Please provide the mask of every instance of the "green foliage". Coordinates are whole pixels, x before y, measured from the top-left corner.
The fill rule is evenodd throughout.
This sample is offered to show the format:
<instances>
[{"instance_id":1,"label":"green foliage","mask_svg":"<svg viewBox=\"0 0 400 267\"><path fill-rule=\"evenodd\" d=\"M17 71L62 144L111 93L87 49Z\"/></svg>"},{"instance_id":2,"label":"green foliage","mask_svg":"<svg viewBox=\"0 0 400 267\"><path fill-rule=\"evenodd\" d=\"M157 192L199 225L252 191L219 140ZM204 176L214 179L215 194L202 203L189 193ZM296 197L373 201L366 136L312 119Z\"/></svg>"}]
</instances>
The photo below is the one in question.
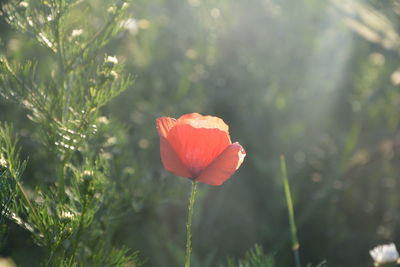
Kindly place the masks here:
<instances>
[{"instance_id":1,"label":"green foliage","mask_svg":"<svg viewBox=\"0 0 400 267\"><path fill-rule=\"evenodd\" d=\"M41 45L47 48L46 60L49 67L38 73L39 59L33 59L23 63L17 62L11 62L5 57L0 58L1 75L0 80L0 91L3 96L17 101L30 111L30 119L39 124L43 127L46 144L50 146L56 144L59 150L59 154L67 157L73 151L79 149L85 139L95 131L95 121L100 107L127 88L131 79L122 75L122 65L117 63L117 59L106 55L102 50L122 28L118 26L123 17L124 11L123 2L118 2L113 6L109 7L108 18L104 25L98 29L93 28L75 29L79 22L68 18L80 11L82 13L74 16L82 17L87 8L87 3L80 1L47 1L43 2L31 1L32 2L9 3L4 6L4 14L8 22L18 30L35 37ZM81 23L85 25L85 21L81 17Z\"/></svg>"},{"instance_id":2,"label":"green foliage","mask_svg":"<svg viewBox=\"0 0 400 267\"><path fill-rule=\"evenodd\" d=\"M273 267L278 266L275 261L273 255L268 255L264 253L263 248L259 245L255 245L255 247L246 252L244 258L237 261L231 258L228 259L227 267ZM316 265L308 264L305 266L310 267L325 267L326 265L326 261L322 261L322 262Z\"/></svg>"},{"instance_id":3,"label":"green foliage","mask_svg":"<svg viewBox=\"0 0 400 267\"><path fill-rule=\"evenodd\" d=\"M0 142L1 148L0 152L2 173L1 180L1 184L2 188L1 192L1 222L4 223L4 218L9 218L22 227L31 232L36 234L36 237L40 235L40 230L38 233L32 225L40 224L39 221L38 215L24 190L21 185L21 177L22 173L25 168L26 162L21 162L19 158L19 150L17 147L17 143L12 137L12 126L5 124L0 124ZM27 217L31 211L32 215L29 219L25 221L20 218L19 214Z\"/></svg>"},{"instance_id":4,"label":"green foliage","mask_svg":"<svg viewBox=\"0 0 400 267\"><path fill-rule=\"evenodd\" d=\"M18 190L17 185L21 176L25 164L20 162L18 156L18 150L15 142L11 138L12 126L5 124L1 124L0 127L0 187L1 191L0 199L0 247L2 247L7 230L5 224L5 218L11 215L13 203L17 196Z\"/></svg>"},{"instance_id":5,"label":"green foliage","mask_svg":"<svg viewBox=\"0 0 400 267\"><path fill-rule=\"evenodd\" d=\"M264 252L261 246L257 245L255 247L246 252L246 253L243 259L239 260L236 262L232 259L228 259L228 263L227 267L272 267L276 266L273 256L264 254Z\"/></svg>"},{"instance_id":6,"label":"green foliage","mask_svg":"<svg viewBox=\"0 0 400 267\"><path fill-rule=\"evenodd\" d=\"M21 178L26 162L20 162L16 142L11 137L13 128L6 124L0 125L1 171L1 211L2 219L7 218L31 233L32 237L36 244L46 248L47 256L39 260L46 266L126 266L139 264L137 255L124 248L120 249L113 247L110 239L113 233L110 227L118 209L113 210L112 202L123 202L115 191L115 182L110 180L110 168L106 159L92 151L91 140L96 133L100 108L127 88L132 79L123 74L123 65L118 62L117 58L106 54L103 49L121 30L121 22L125 16L126 3L119 1L104 10L104 15L108 18L100 28L91 28L86 22L85 13L90 8L90 4L80 1L55 1L33 1L11 2L4 5L2 13L9 24L22 33L34 38L39 48L44 48L46 61L44 66L39 58L33 57L23 62L2 56L0 60L0 95L21 104L29 113L29 119L40 126L42 134L36 136L48 149L48 153L53 154L57 160L52 175L56 178L49 184L29 190L23 187ZM76 25L86 25L81 29L76 29Z\"/></svg>"},{"instance_id":7,"label":"green foliage","mask_svg":"<svg viewBox=\"0 0 400 267\"><path fill-rule=\"evenodd\" d=\"M317 267L326 267L327 266L327 262L326 261L322 261L322 262L314 266ZM312 264L308 264L307 267L313 267L313 265Z\"/></svg>"}]
</instances>

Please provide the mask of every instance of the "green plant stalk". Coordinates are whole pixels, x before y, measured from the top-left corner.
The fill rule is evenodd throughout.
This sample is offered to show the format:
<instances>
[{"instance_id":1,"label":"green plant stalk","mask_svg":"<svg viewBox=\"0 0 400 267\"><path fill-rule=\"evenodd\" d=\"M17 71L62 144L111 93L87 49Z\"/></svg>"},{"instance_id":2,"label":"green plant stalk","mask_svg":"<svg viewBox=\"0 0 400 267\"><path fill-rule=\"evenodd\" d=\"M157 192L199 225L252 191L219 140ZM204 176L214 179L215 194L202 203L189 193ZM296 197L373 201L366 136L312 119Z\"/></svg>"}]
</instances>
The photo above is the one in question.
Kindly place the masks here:
<instances>
[{"instance_id":1,"label":"green plant stalk","mask_svg":"<svg viewBox=\"0 0 400 267\"><path fill-rule=\"evenodd\" d=\"M65 187L67 172L67 168L66 164L69 162L71 153L68 151L67 151L61 164L59 173L58 178L58 187L59 197L61 202L64 202L65 198Z\"/></svg>"},{"instance_id":2,"label":"green plant stalk","mask_svg":"<svg viewBox=\"0 0 400 267\"><path fill-rule=\"evenodd\" d=\"M293 205L292 201L290 188L288 179L287 175L285 158L282 154L280 158L281 164L282 180L284 187L285 196L288 210L289 219L291 235L292 245L292 249L294 254L295 264L296 267L301 267L300 261L299 250L299 244L297 236L297 231L295 222Z\"/></svg>"},{"instance_id":3,"label":"green plant stalk","mask_svg":"<svg viewBox=\"0 0 400 267\"><path fill-rule=\"evenodd\" d=\"M190 267L191 246L191 228L192 224L193 210L196 197L197 193L197 183L196 181L192 181L192 188L190 197L189 202L188 211L187 230L186 250L186 254L185 267Z\"/></svg>"},{"instance_id":4,"label":"green plant stalk","mask_svg":"<svg viewBox=\"0 0 400 267\"><path fill-rule=\"evenodd\" d=\"M79 223L78 230L76 234L75 242L74 242L71 255L74 259L75 257L76 251L79 244L80 239L83 229L84 225L84 221L86 214L87 204L87 200L88 196L87 195L86 196L87 192L85 192L83 203L83 206Z\"/></svg>"},{"instance_id":5,"label":"green plant stalk","mask_svg":"<svg viewBox=\"0 0 400 267\"><path fill-rule=\"evenodd\" d=\"M27 194L22 186L18 180L14 178L18 187L21 192L24 199L26 203L29 207L30 208L33 215L38 221L39 222L41 222L41 218L39 216L37 211L33 205L32 204Z\"/></svg>"}]
</instances>

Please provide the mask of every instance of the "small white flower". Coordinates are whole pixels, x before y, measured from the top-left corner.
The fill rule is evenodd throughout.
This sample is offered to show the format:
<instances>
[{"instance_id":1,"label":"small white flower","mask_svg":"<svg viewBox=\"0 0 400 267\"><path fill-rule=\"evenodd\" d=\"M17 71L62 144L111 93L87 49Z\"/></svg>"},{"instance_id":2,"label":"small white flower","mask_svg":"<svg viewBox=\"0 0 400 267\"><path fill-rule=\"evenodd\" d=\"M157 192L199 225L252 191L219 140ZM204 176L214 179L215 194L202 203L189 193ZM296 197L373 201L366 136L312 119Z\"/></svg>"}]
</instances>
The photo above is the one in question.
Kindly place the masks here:
<instances>
[{"instance_id":1,"label":"small white flower","mask_svg":"<svg viewBox=\"0 0 400 267\"><path fill-rule=\"evenodd\" d=\"M116 144L117 142L117 138L113 136L111 137L109 137L106 142L105 145L108 146L112 146Z\"/></svg>"},{"instance_id":2,"label":"small white flower","mask_svg":"<svg viewBox=\"0 0 400 267\"><path fill-rule=\"evenodd\" d=\"M63 211L61 214L61 216L62 218L71 219L75 216L72 212L67 211Z\"/></svg>"},{"instance_id":3,"label":"small white flower","mask_svg":"<svg viewBox=\"0 0 400 267\"><path fill-rule=\"evenodd\" d=\"M96 119L96 123L97 122L101 124L105 124L105 125L109 124L109 121L107 117L103 116L99 117Z\"/></svg>"},{"instance_id":4,"label":"small white flower","mask_svg":"<svg viewBox=\"0 0 400 267\"><path fill-rule=\"evenodd\" d=\"M29 5L27 2L23 1L19 3L19 6L22 7L27 8Z\"/></svg>"},{"instance_id":5,"label":"small white flower","mask_svg":"<svg viewBox=\"0 0 400 267\"><path fill-rule=\"evenodd\" d=\"M71 37L77 37L83 34L83 30L81 29L74 29L71 34Z\"/></svg>"},{"instance_id":6,"label":"small white flower","mask_svg":"<svg viewBox=\"0 0 400 267\"><path fill-rule=\"evenodd\" d=\"M85 170L83 173L83 175L87 176L91 176L95 173L91 170Z\"/></svg>"},{"instance_id":7,"label":"small white flower","mask_svg":"<svg viewBox=\"0 0 400 267\"><path fill-rule=\"evenodd\" d=\"M125 21L122 22L121 25L124 29L128 30L130 34L134 35L138 32L139 28L138 21L136 19L130 18Z\"/></svg>"},{"instance_id":8,"label":"small white flower","mask_svg":"<svg viewBox=\"0 0 400 267\"><path fill-rule=\"evenodd\" d=\"M8 165L8 163L2 154L0 154L0 166L7 167Z\"/></svg>"},{"instance_id":9,"label":"small white flower","mask_svg":"<svg viewBox=\"0 0 400 267\"><path fill-rule=\"evenodd\" d=\"M126 2L124 2L122 6L122 9L125 9L129 7L129 4Z\"/></svg>"},{"instance_id":10,"label":"small white flower","mask_svg":"<svg viewBox=\"0 0 400 267\"><path fill-rule=\"evenodd\" d=\"M219 9L217 8L213 8L210 10L210 14L213 19L218 19L220 17L221 13Z\"/></svg>"},{"instance_id":11,"label":"small white flower","mask_svg":"<svg viewBox=\"0 0 400 267\"><path fill-rule=\"evenodd\" d=\"M114 56L109 56L106 58L106 62L110 62L116 64L118 63L118 59Z\"/></svg>"},{"instance_id":12,"label":"small white flower","mask_svg":"<svg viewBox=\"0 0 400 267\"><path fill-rule=\"evenodd\" d=\"M391 81L394 86L400 86L400 70L396 70L398 71L393 72L391 76Z\"/></svg>"},{"instance_id":13,"label":"small white flower","mask_svg":"<svg viewBox=\"0 0 400 267\"><path fill-rule=\"evenodd\" d=\"M399 255L395 245L394 243L389 243L391 244L381 245L376 247L369 252L371 256L376 264L382 264L395 262L399 259Z\"/></svg>"},{"instance_id":14,"label":"small white flower","mask_svg":"<svg viewBox=\"0 0 400 267\"><path fill-rule=\"evenodd\" d=\"M116 9L114 6L110 6L107 10L107 12L112 13L113 13L117 10Z\"/></svg>"}]
</instances>

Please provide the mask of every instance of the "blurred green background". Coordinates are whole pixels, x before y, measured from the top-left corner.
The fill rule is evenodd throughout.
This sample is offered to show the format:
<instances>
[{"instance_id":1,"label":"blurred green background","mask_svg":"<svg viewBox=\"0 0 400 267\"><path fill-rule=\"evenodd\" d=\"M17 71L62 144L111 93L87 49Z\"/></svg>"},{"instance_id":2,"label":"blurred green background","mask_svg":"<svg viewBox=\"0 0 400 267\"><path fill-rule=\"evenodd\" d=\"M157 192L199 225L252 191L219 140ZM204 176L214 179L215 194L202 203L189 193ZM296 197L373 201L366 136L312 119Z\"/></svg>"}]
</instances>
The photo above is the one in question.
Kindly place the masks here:
<instances>
[{"instance_id":1,"label":"blurred green background","mask_svg":"<svg viewBox=\"0 0 400 267\"><path fill-rule=\"evenodd\" d=\"M278 266L293 266L287 213L280 175L279 155L286 155L298 229L302 262L317 264L326 258L329 266L373 266L368 251L377 244L391 241L400 242L400 204L400 127L400 0L375 1L265 0L131 0L129 8L132 18L125 24L126 30L106 49L126 64L125 70L137 77L131 87L104 108L103 128L108 135L106 151L114 167L122 178L121 191L131 198L127 214L118 220L115 242L139 251L147 266L181 266L184 253L187 200L191 182L166 172L161 166L155 120L159 116L178 117L183 114L194 112L219 116L230 126L232 141L239 141L247 151L245 162L236 174L221 187L200 186L200 197L196 204L193 231L193 266L217 266L226 262L228 256L239 258L256 243L263 245L265 252L275 254ZM13 122L21 138L23 157L30 157L23 183L31 186L45 181L52 161L42 144L35 142L34 135L38 133L37 125L28 120L26 111L13 103L0 98L0 120ZM0 18L1 53L18 60L35 57L45 62L46 56L35 41L14 31ZM28 233L11 224L8 236L8 245L1 253L24 265L42 251L30 241ZM111 1L92 0L94 17L104 3ZM103 23L100 15L92 23Z\"/></svg>"}]
</instances>

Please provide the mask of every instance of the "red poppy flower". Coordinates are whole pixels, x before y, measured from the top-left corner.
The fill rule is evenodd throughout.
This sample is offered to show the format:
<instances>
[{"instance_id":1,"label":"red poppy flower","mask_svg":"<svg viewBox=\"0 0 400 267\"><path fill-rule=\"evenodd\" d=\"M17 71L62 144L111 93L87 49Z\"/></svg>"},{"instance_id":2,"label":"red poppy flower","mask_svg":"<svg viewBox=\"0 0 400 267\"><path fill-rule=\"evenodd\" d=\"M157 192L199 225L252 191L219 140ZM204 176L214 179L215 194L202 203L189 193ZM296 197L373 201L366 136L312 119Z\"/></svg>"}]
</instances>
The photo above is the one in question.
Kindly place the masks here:
<instances>
[{"instance_id":1,"label":"red poppy flower","mask_svg":"<svg viewBox=\"0 0 400 267\"><path fill-rule=\"evenodd\" d=\"M228 127L221 118L210 116L203 116L197 113L183 115L178 120L168 117L162 117L157 119L157 128L160 138L160 152L163 165L169 171L177 175L193 179L197 181L211 185L220 185L226 181L239 167L243 161L246 153L239 143L231 143Z\"/></svg>"}]
</instances>

